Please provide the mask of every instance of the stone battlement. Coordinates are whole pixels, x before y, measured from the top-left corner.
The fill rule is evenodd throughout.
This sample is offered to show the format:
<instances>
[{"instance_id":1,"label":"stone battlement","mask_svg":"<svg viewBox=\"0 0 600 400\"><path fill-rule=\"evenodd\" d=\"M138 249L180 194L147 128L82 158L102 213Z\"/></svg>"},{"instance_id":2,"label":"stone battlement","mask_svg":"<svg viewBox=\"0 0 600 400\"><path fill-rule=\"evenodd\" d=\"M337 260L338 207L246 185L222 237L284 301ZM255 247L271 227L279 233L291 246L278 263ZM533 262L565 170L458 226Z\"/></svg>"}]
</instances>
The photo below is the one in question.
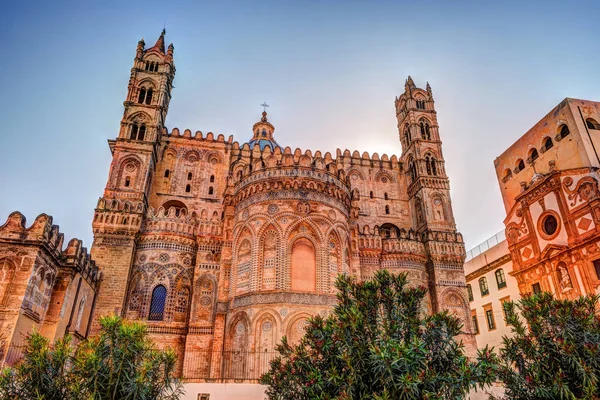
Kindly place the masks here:
<instances>
[{"instance_id":1,"label":"stone battlement","mask_svg":"<svg viewBox=\"0 0 600 400\"><path fill-rule=\"evenodd\" d=\"M26 227L26 217L18 211L15 211L10 214L5 222L0 228L0 241L13 242L25 244L35 244L43 246L57 261L61 265L71 267L95 284L100 280L100 274L98 269L81 240L75 238L70 240L63 250L64 238L64 234L59 231L59 226L53 224L53 218L45 214L38 215L30 227Z\"/></svg>"}]
</instances>

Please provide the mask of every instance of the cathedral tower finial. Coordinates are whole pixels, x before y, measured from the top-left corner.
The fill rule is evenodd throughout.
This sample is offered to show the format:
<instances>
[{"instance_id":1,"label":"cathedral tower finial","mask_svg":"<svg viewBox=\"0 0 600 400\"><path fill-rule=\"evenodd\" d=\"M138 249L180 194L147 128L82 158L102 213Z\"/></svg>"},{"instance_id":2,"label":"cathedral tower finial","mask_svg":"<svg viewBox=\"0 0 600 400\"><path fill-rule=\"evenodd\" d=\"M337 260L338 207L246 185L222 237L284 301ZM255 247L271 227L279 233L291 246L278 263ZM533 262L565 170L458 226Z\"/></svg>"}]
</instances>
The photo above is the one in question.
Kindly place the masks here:
<instances>
[{"instance_id":1,"label":"cathedral tower finial","mask_svg":"<svg viewBox=\"0 0 600 400\"><path fill-rule=\"evenodd\" d=\"M164 38L166 34L166 30L164 27L163 29L153 48L157 48L158 49L163 53L165 53L165 43Z\"/></svg>"}]
</instances>

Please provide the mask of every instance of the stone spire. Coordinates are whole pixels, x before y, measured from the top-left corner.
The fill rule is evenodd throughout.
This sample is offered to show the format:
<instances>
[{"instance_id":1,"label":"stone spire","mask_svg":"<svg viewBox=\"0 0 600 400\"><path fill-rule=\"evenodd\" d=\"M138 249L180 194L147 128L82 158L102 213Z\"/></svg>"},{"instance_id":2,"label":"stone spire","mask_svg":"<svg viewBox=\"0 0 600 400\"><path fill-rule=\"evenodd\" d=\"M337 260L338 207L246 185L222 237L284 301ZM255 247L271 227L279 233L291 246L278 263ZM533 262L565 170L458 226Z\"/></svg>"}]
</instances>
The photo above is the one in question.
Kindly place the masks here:
<instances>
[{"instance_id":1,"label":"stone spire","mask_svg":"<svg viewBox=\"0 0 600 400\"><path fill-rule=\"evenodd\" d=\"M166 33L166 29L163 28L163 29L153 48L157 48L159 50L163 53L165 53L165 43L164 38Z\"/></svg>"}]
</instances>

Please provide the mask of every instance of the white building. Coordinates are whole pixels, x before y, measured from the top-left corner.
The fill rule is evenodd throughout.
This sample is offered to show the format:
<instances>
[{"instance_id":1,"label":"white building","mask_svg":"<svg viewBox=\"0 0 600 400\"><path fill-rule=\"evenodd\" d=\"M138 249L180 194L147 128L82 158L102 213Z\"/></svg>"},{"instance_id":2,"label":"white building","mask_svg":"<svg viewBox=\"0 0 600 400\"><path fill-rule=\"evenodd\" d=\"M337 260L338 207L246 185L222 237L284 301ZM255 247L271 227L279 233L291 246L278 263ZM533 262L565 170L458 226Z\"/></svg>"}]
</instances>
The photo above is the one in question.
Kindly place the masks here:
<instances>
[{"instance_id":1,"label":"white building","mask_svg":"<svg viewBox=\"0 0 600 400\"><path fill-rule=\"evenodd\" d=\"M467 260L464 265L467 285L469 292L472 321L476 329L476 337L478 348L482 348L488 345L498 348L501 344L503 335L509 335L511 331L505 320L503 303L512 300L516 300L520 298L517 282L511 274L512 270L512 262L504 232L504 230L467 253Z\"/></svg>"}]
</instances>

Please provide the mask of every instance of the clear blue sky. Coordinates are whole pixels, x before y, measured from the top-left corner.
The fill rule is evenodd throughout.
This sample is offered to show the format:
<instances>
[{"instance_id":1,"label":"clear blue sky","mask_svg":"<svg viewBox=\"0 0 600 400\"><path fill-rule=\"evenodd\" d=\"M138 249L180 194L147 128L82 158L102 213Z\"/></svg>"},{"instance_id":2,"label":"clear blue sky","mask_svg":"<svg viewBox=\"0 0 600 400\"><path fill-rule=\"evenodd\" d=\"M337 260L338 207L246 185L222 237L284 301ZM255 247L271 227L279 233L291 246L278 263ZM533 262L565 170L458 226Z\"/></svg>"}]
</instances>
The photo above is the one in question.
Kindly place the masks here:
<instances>
[{"instance_id":1,"label":"clear blue sky","mask_svg":"<svg viewBox=\"0 0 600 400\"><path fill-rule=\"evenodd\" d=\"M41 211L51 215L67 237L81 237L91 247L91 223L94 207L105 186L110 160L107 139L116 137L137 41L142 37L151 46L166 23L167 41L175 43L176 80L167 126L234 135L239 142L249 139L251 127L262 110L259 104L266 100L279 144L322 151L345 149L400 155L393 99L402 92L405 78L410 73L419 87L429 80L434 92L456 220L470 248L503 228L504 213L492 160L565 97L600 100L600 30L598 26L600 2L410 1L201 1L105 1L100 2L26 1L5 3L2 9L0 74L1 160L0 224L13 209L25 213L29 225Z\"/></svg>"}]
</instances>

